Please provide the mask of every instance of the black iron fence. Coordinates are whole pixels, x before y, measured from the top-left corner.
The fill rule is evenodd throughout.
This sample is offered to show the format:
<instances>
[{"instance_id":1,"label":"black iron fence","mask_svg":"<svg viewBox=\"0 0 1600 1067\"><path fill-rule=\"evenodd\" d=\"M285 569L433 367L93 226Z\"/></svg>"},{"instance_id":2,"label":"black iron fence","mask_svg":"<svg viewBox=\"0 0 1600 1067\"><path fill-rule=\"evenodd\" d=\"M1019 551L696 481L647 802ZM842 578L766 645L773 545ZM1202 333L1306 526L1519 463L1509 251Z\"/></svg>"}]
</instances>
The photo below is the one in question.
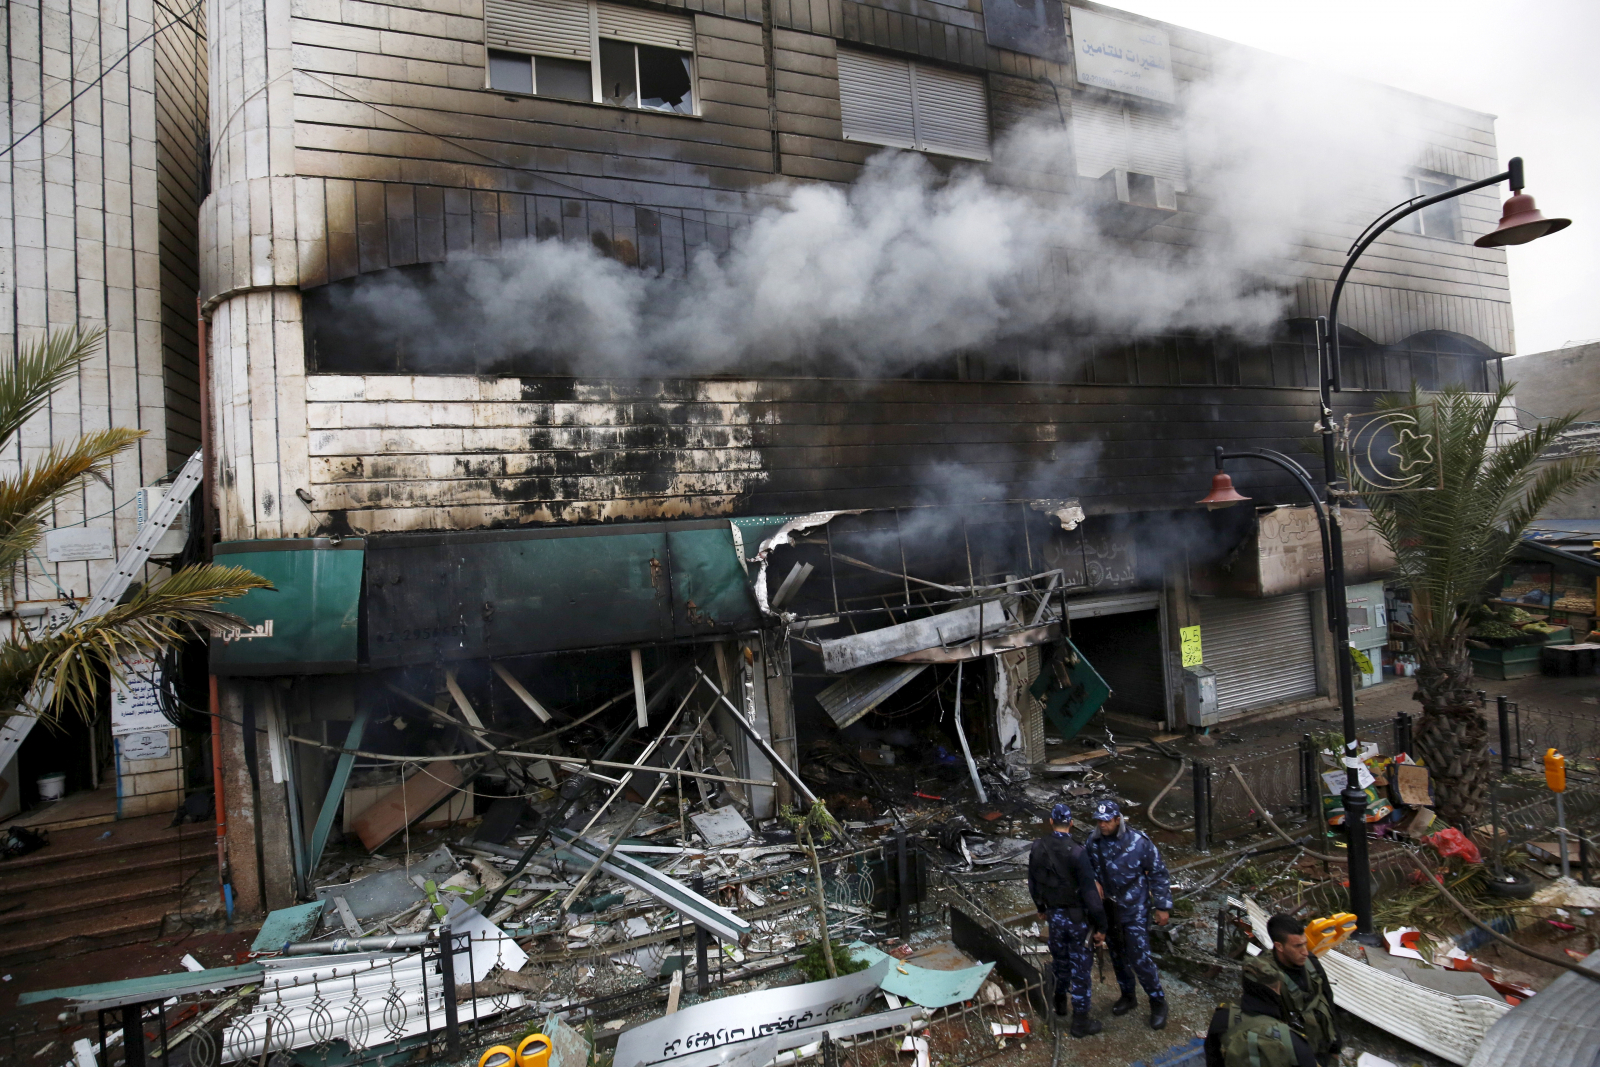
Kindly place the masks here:
<instances>
[{"instance_id":1,"label":"black iron fence","mask_svg":"<svg viewBox=\"0 0 1600 1067\"><path fill-rule=\"evenodd\" d=\"M1191 770L1195 847L1205 852L1220 842L1270 830L1268 817L1286 831L1320 818L1321 797L1326 788L1319 779L1334 768L1308 734L1302 740L1259 751L1194 760ZM1492 770L1510 791L1511 802L1518 802L1514 786L1529 786L1541 769L1544 751L1553 747L1569 759L1569 792L1600 787L1600 706L1592 713L1553 709L1478 693L1489 729ZM1361 724L1356 736L1387 754L1412 751L1414 716L1403 711L1390 720ZM1554 809L1547 792L1544 802Z\"/></svg>"}]
</instances>

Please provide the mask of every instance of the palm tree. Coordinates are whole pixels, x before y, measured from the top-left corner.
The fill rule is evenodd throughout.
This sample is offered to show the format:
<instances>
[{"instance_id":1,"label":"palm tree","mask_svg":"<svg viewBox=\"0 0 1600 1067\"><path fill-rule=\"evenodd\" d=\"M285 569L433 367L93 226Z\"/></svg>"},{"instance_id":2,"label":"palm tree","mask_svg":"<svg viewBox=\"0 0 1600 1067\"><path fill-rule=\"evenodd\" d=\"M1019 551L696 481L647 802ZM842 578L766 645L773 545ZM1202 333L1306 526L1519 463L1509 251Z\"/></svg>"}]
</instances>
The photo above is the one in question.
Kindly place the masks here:
<instances>
[{"instance_id":1,"label":"palm tree","mask_svg":"<svg viewBox=\"0 0 1600 1067\"><path fill-rule=\"evenodd\" d=\"M1578 418L1576 414L1548 420L1506 443L1497 436L1496 415L1514 388L1504 383L1496 394L1478 394L1455 387L1423 398L1414 386L1409 397L1387 396L1376 405L1381 412L1410 408L1419 423L1411 433L1401 433L1393 449L1403 469L1437 465L1442 479L1436 488L1382 494L1353 471L1346 472L1371 511L1372 521L1397 558L1398 577L1411 589L1414 642L1418 664L1415 697L1423 706L1413 734L1414 749L1429 768L1441 817L1458 826L1473 826L1484 803L1488 782L1487 724L1474 699L1471 662L1466 642L1472 614L1490 597L1492 581L1503 571L1530 523L1553 501L1569 491L1600 479L1600 456L1585 455L1545 460L1545 454Z\"/></svg>"},{"instance_id":2,"label":"palm tree","mask_svg":"<svg viewBox=\"0 0 1600 1067\"><path fill-rule=\"evenodd\" d=\"M205 564L183 568L163 580L137 589L126 601L93 618L79 618L55 630L33 634L18 625L0 647L0 716L35 714L47 724L69 711L88 717L94 714L100 680L130 657L158 652L192 635L240 621L214 607L219 602L271 584L243 568ZM10 574L37 545L44 532L44 519L53 505L91 477L105 482L112 458L145 435L145 431L114 428L91 433L55 446L39 460L0 480L0 574ZM24 347L11 367L0 366L0 445L9 445L24 424L44 407L53 391L72 378L100 344L104 332L57 331Z\"/></svg>"}]
</instances>

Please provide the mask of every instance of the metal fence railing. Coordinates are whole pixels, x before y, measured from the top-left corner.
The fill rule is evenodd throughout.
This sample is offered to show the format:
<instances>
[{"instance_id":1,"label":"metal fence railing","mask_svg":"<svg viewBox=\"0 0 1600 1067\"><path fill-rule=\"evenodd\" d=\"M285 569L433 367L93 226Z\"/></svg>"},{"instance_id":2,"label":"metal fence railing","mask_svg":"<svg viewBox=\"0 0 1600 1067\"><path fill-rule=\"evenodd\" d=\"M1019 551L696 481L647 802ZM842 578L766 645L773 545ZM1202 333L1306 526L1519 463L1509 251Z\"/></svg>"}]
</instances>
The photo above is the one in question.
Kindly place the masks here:
<instances>
[{"instance_id":1,"label":"metal fence railing","mask_svg":"<svg viewBox=\"0 0 1600 1067\"><path fill-rule=\"evenodd\" d=\"M1214 842L1267 830L1267 814L1281 826L1299 825L1309 817L1316 801L1314 756L1305 740L1262 751L1213 760L1193 761L1194 827L1196 847L1207 851Z\"/></svg>"},{"instance_id":2,"label":"metal fence railing","mask_svg":"<svg viewBox=\"0 0 1600 1067\"><path fill-rule=\"evenodd\" d=\"M658 964L676 955L684 968L684 994L713 997L727 983L793 965L800 946L816 940L815 874L809 860L778 856L761 870L696 885L701 893L750 921L755 931L748 945L727 945L680 914L647 935L628 937L630 918L654 905L635 903L583 918L620 932L578 948L540 951L536 927L495 927L470 910L430 934L403 939L390 950L264 957L260 979L229 989L197 992L162 1003L116 1007L47 1025L21 1024L0 1030L0 1066L57 1067L74 1059L73 1041L88 1039L99 1067L220 1067L230 1064L338 1063L340 1067L457 1058L507 1030L560 1013L575 1028L660 1004L668 984ZM831 936L846 941L922 925L926 864L918 860L916 842L899 835L879 844L822 858L823 896ZM986 1003L979 1015L947 1010L917 1029L937 1047L960 1045L978 1021L1008 1025L1006 1003ZM614 963L649 948L643 971ZM850 1040L867 1054L878 1038L868 1033ZM140 1022L123 1041L122 1017Z\"/></svg>"},{"instance_id":3,"label":"metal fence railing","mask_svg":"<svg viewBox=\"0 0 1600 1067\"><path fill-rule=\"evenodd\" d=\"M1191 771L1195 848L1205 852L1218 842L1270 830L1264 815L1269 814L1284 830L1318 817L1323 786L1318 779L1327 769L1308 736L1298 742L1236 756L1194 760ZM1545 750L1553 747L1571 759L1600 762L1600 709L1591 714L1540 707L1479 692L1479 700L1489 732L1492 772L1507 782L1539 772ZM1403 711L1392 719L1360 724L1356 737L1388 754L1413 751L1414 718ZM1576 789L1586 788L1580 769Z\"/></svg>"},{"instance_id":4,"label":"metal fence railing","mask_svg":"<svg viewBox=\"0 0 1600 1067\"><path fill-rule=\"evenodd\" d=\"M1503 774L1517 768L1538 767L1547 748L1555 748L1568 757L1600 758L1600 707L1593 714L1555 709L1512 700L1501 694L1491 701L1486 692L1479 691L1479 704L1484 708L1491 738L1491 747Z\"/></svg>"}]
</instances>

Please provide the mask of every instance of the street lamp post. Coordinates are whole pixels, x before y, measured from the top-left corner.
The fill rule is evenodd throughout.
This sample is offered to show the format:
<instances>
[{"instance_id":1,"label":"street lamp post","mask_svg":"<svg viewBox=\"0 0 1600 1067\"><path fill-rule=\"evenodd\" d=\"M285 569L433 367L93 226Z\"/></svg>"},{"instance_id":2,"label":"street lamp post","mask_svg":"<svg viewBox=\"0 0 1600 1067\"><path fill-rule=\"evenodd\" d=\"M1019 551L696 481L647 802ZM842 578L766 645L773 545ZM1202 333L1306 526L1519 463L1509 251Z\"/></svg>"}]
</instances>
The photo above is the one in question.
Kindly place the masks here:
<instances>
[{"instance_id":1,"label":"street lamp post","mask_svg":"<svg viewBox=\"0 0 1600 1067\"><path fill-rule=\"evenodd\" d=\"M1544 218L1525 189L1522 158L1512 157L1505 172L1431 196L1413 198L1391 209L1374 221L1353 241L1330 298L1329 315L1317 320L1319 372L1320 426L1324 465L1323 492L1320 500L1308 472L1291 458L1268 450L1228 453L1218 446L1212 494L1200 502L1211 508L1244 501L1221 468L1227 458L1262 458L1290 472L1310 497L1316 510L1324 552L1324 579L1328 602L1329 625L1338 662L1335 674L1342 714L1347 780L1342 795L1347 835L1351 911L1357 916L1357 937L1366 942L1377 943L1372 930L1370 869L1365 828L1366 796L1359 784L1359 752L1354 709L1354 688L1348 662L1349 636L1341 526L1338 503L1339 483L1331 393L1342 390L1338 313L1343 288L1357 260L1376 239L1402 219L1436 204L1506 181L1512 190L1497 228L1473 242L1477 247L1498 247L1526 243L1571 225L1567 218Z\"/></svg>"}]
</instances>

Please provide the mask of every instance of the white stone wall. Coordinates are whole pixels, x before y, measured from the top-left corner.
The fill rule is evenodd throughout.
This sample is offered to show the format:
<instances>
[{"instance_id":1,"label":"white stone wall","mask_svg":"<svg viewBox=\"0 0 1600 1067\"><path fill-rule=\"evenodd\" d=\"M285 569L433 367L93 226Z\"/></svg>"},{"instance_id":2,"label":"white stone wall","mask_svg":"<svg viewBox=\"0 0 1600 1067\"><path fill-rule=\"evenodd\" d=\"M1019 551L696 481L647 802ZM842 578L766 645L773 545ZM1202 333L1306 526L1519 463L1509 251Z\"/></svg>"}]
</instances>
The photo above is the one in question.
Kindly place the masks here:
<instances>
[{"instance_id":1,"label":"white stone wall","mask_svg":"<svg viewBox=\"0 0 1600 1067\"><path fill-rule=\"evenodd\" d=\"M213 190L201 209L202 278L210 320L215 490L223 540L304 536L314 529L313 517L293 493L305 482L306 452L303 339L296 253L297 234L309 241L320 237L296 224L294 169L294 111L289 0L209 0Z\"/></svg>"},{"instance_id":2,"label":"white stone wall","mask_svg":"<svg viewBox=\"0 0 1600 1067\"><path fill-rule=\"evenodd\" d=\"M123 55L152 31L157 9L150 0L100 5L82 0L10 0L0 11L5 50L3 77L10 107L0 112L0 147L21 139L0 161L0 350L8 353L56 328L106 329L106 341L99 352L0 455L0 470L8 473L86 432L112 427L144 428L149 436L113 462L108 486L91 480L47 516L47 525L111 527L120 553L136 535L135 490L167 473L161 327L154 50L147 44ZM45 565L31 558L14 583L18 601L88 595L112 567L112 560Z\"/></svg>"},{"instance_id":3,"label":"white stone wall","mask_svg":"<svg viewBox=\"0 0 1600 1067\"><path fill-rule=\"evenodd\" d=\"M764 480L762 454L755 444L760 381L694 381L672 395L652 394L652 383L581 380L565 400L525 398L522 379L460 376L384 375L313 375L306 380L309 463L305 485L319 516L338 511L350 528L361 532L475 528L500 525L694 517L732 513L736 499ZM637 440L640 431L665 424L673 426L670 447L653 448Z\"/></svg>"}]
</instances>

